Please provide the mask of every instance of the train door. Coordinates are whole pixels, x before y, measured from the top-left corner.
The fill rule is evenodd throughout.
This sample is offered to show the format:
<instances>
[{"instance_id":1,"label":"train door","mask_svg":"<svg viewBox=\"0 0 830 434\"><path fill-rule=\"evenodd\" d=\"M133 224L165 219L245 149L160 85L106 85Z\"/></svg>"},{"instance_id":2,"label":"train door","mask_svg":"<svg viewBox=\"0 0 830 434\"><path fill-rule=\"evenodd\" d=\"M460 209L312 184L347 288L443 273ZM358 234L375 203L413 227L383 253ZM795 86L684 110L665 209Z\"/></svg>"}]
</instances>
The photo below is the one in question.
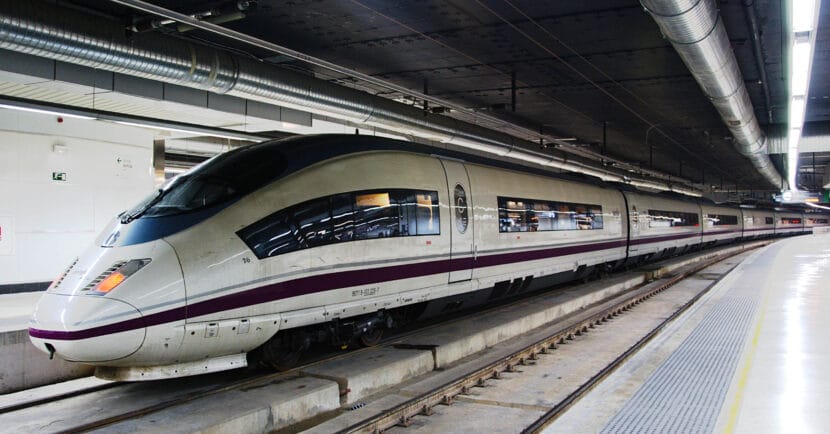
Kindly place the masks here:
<instances>
[{"instance_id":1,"label":"train door","mask_svg":"<svg viewBox=\"0 0 830 434\"><path fill-rule=\"evenodd\" d=\"M451 247L451 261L449 279L450 283L470 280L475 264L474 225L472 211L472 194L468 174L465 166L461 163L441 159L447 179L449 197L451 201L450 207L451 223L450 233Z\"/></svg>"}]
</instances>

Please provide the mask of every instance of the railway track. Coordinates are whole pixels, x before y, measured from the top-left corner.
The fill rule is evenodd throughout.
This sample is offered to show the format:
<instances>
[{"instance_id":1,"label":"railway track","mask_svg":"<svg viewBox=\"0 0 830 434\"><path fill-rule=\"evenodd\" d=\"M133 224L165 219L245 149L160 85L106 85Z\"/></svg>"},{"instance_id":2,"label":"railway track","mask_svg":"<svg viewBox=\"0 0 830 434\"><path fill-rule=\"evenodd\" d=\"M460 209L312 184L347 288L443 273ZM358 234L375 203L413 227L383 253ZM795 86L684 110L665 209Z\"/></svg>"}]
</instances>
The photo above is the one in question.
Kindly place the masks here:
<instances>
[{"instance_id":1,"label":"railway track","mask_svg":"<svg viewBox=\"0 0 830 434\"><path fill-rule=\"evenodd\" d=\"M538 341L518 352L406 402L384 413L365 420L347 428L341 432L380 432L397 425L405 426L417 415L429 414L435 405L449 405L458 394L465 394L473 387L483 385L488 379L497 378L504 372L513 372L517 367L535 359L541 354L555 350L557 346L582 334L670 287L689 276L730 256L724 255L704 262L656 286L648 284L605 303L585 310L568 325L545 339ZM315 365L351 355L358 351L366 351L372 348L365 348L343 353L322 355L296 368L284 372L261 374L214 374L208 380L209 385L169 395L145 405L140 404L115 414L101 414L96 418L88 418L84 423L57 427L53 432L84 432L102 428L124 421L150 414L209 396L236 390L249 388L298 377L301 371ZM35 406L50 405L63 400L83 398L101 392L129 386L139 389L152 383L114 383L84 390L36 400L0 409L0 420L6 415L26 410ZM637 349L633 348L579 389L532 425L540 429L560 414ZM471 316L484 315L491 311L508 307L513 303L508 303L482 310L475 311L461 317L430 324L388 337L380 345L391 346L410 335L465 319ZM642 339L637 348L649 340L662 326ZM683 310L692 304L694 300L687 303ZM226 377L240 377L228 381ZM527 302L526 298L514 302ZM682 313L678 310L672 318Z\"/></svg>"},{"instance_id":2,"label":"railway track","mask_svg":"<svg viewBox=\"0 0 830 434\"><path fill-rule=\"evenodd\" d=\"M168 383L171 389L179 388L184 390L177 393L164 394L159 400L145 405L139 404L118 413L103 412L81 424L62 426L50 432L71 433L91 431L188 403L206 397L235 390L251 388L275 382L283 381L300 376L300 372L322 363L353 355L357 352L371 350L376 347L370 347L351 350L347 352L316 354L295 368L280 372L239 374L245 371L232 371L206 375L205 381L210 387L196 387L191 389L189 379L201 377L192 377L147 383L115 382L39 398L0 408L0 423L5 415L9 415L39 406L58 405L65 400L94 401L94 395L103 391L120 396L123 399L130 400L130 396L142 394L143 389L162 383ZM406 328L383 339L377 346L394 346L396 342L416 333L421 333L435 327L444 326L477 315L485 315L489 312L508 307L515 303L523 303L524 297L510 302L468 312L456 317L441 318L412 327ZM139 390L120 392L113 389L132 387ZM231 381L227 381L227 377L234 377Z\"/></svg>"},{"instance_id":3,"label":"railway track","mask_svg":"<svg viewBox=\"0 0 830 434\"><path fill-rule=\"evenodd\" d=\"M483 386L491 379L499 379L503 373L515 372L518 367L535 360L541 355L554 351L561 345L630 310L636 306L706 268L743 252L736 252L715 257L689 267L673 277L648 284L621 296L616 297L572 316L567 324L545 338L528 345L524 348L474 371L468 373L385 411L342 429L339 433L380 433L394 427L408 427L415 417L431 415L435 406L452 404L458 395L468 395L472 388ZM536 433L540 432L652 339L667 325L684 312L709 291L714 282L689 300L601 370L527 427L522 433Z\"/></svg>"}]
</instances>

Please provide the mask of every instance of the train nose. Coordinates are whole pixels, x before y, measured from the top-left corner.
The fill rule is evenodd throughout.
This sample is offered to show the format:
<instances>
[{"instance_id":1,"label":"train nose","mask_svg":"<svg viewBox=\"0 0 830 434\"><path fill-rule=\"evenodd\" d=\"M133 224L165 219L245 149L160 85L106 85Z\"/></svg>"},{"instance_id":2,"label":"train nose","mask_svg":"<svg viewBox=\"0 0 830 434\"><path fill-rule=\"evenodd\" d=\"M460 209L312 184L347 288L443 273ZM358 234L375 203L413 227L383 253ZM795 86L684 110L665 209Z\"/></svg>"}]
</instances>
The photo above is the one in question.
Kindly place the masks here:
<instances>
[{"instance_id":1,"label":"train nose","mask_svg":"<svg viewBox=\"0 0 830 434\"><path fill-rule=\"evenodd\" d=\"M30 321L29 336L34 345L42 351L54 354L66 360L91 363L99 363L124 358L138 350L145 339L146 327L141 313L131 305L123 301L110 298L47 293L42 296Z\"/></svg>"}]
</instances>

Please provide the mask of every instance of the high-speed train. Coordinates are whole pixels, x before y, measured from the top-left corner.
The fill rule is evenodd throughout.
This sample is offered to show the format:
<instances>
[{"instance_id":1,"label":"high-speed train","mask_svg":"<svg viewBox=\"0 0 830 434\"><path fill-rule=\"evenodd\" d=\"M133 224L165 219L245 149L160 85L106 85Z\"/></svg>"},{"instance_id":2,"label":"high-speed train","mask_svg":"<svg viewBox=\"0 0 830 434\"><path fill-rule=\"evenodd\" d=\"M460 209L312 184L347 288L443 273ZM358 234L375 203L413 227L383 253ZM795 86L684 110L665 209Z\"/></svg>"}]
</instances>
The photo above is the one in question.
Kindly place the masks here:
<instances>
[{"instance_id":1,"label":"high-speed train","mask_svg":"<svg viewBox=\"0 0 830 434\"><path fill-rule=\"evenodd\" d=\"M456 154L406 142L356 135L303 136L251 145L216 156L170 182L133 209L123 212L52 284L37 305L28 331L35 347L63 359L97 365L96 375L104 378L130 380L185 376L245 366L250 359L280 367L289 365L313 342L327 341L339 346L376 343L384 329L409 321L531 291L607 269L739 239L798 233L828 223L828 216L806 216L802 213L729 207L613 186L588 179L570 178L487 159Z\"/></svg>"}]
</instances>

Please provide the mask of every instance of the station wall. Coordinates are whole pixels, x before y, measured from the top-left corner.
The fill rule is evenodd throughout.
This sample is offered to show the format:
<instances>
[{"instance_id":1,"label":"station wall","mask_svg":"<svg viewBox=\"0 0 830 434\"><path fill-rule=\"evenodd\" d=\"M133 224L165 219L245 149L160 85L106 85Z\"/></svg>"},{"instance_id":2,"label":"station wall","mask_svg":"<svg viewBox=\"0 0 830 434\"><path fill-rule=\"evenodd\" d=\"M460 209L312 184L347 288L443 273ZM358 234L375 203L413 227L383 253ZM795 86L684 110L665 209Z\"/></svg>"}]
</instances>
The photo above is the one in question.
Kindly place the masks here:
<instances>
[{"instance_id":1,"label":"station wall","mask_svg":"<svg viewBox=\"0 0 830 434\"><path fill-rule=\"evenodd\" d=\"M134 205L153 190L152 155L154 133L147 129L101 121L5 109L0 109L0 293L42 288L59 274L91 243L108 222L120 212Z\"/></svg>"}]
</instances>

